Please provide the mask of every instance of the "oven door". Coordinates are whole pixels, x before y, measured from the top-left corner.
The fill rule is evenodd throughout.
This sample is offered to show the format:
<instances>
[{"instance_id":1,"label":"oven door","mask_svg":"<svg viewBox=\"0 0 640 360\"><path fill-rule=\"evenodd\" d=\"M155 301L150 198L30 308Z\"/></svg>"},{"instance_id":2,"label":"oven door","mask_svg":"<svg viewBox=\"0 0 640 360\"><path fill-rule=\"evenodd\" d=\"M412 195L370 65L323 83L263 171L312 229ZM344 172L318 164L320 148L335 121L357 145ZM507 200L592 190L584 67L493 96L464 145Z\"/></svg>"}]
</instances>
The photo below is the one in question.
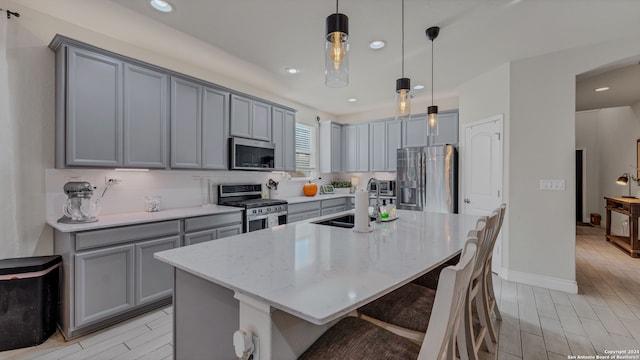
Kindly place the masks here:
<instances>
[{"instance_id":1,"label":"oven door","mask_svg":"<svg viewBox=\"0 0 640 360\"><path fill-rule=\"evenodd\" d=\"M283 225L287 223L287 211L265 215L252 215L246 217L245 226L245 232L250 232L269 228L275 226L279 225Z\"/></svg>"}]
</instances>

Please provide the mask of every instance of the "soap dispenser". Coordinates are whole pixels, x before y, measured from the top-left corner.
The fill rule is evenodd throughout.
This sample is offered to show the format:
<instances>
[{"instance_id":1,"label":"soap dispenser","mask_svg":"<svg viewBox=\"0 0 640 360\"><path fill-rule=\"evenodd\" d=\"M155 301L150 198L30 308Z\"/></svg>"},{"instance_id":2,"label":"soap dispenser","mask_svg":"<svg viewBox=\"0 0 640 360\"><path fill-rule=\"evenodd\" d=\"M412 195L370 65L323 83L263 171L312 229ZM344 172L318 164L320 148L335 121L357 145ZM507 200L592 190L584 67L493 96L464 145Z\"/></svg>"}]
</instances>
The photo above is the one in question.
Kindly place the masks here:
<instances>
[{"instance_id":1,"label":"soap dispenser","mask_svg":"<svg viewBox=\"0 0 640 360\"><path fill-rule=\"evenodd\" d=\"M388 210L389 218L393 219L396 218L396 207L393 203L393 199L389 199L389 203Z\"/></svg>"},{"instance_id":2,"label":"soap dispenser","mask_svg":"<svg viewBox=\"0 0 640 360\"><path fill-rule=\"evenodd\" d=\"M386 204L386 200L383 199L382 205L381 205L379 210L381 219L387 219L389 218L389 214L387 205Z\"/></svg>"}]
</instances>

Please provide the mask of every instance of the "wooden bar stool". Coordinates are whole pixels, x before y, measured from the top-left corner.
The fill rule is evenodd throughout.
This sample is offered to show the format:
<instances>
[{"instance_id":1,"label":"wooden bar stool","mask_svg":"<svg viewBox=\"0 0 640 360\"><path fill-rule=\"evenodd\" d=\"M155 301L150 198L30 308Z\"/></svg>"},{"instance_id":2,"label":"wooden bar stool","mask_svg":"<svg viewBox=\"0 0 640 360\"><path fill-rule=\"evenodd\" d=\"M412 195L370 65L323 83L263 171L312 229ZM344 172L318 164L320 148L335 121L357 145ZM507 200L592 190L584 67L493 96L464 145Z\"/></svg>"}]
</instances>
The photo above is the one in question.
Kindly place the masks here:
<instances>
[{"instance_id":1,"label":"wooden bar stool","mask_svg":"<svg viewBox=\"0 0 640 360\"><path fill-rule=\"evenodd\" d=\"M446 268L441 272L439 281L440 285L433 303L433 311L423 341L418 344L357 317L347 317L341 320L329 329L300 356L300 360L325 360L329 359L370 360L380 359L385 360L415 359L422 360L452 360L456 358L456 337L460 323L465 297L468 290L469 282L474 267L477 250L477 238L469 236L465 245L461 259L457 265Z\"/></svg>"},{"instance_id":2,"label":"wooden bar stool","mask_svg":"<svg viewBox=\"0 0 640 360\"><path fill-rule=\"evenodd\" d=\"M503 203L497 210L499 213L499 217L492 238L490 239L491 243L491 248L484 267L484 279L483 284L484 300L484 310L489 322L489 332L491 337L494 342L498 342L498 332L495 325L491 319L491 315L495 315L496 321L502 321L502 317L498 307L494 291L492 276L492 259L494 247L502 227L506 211L506 204Z\"/></svg>"}]
</instances>

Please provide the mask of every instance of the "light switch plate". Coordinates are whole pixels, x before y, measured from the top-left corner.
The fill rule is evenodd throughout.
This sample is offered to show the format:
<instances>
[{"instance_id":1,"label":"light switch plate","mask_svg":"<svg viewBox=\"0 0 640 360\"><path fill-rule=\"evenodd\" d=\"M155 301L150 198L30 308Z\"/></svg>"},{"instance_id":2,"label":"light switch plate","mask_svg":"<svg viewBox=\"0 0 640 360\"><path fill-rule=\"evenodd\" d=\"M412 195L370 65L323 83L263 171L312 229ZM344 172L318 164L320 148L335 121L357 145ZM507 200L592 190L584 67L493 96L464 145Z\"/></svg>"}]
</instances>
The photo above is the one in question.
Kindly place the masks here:
<instances>
[{"instance_id":1,"label":"light switch plate","mask_svg":"<svg viewBox=\"0 0 640 360\"><path fill-rule=\"evenodd\" d=\"M540 190L547 191L564 191L565 189L565 180L563 179L541 179L539 183L540 183Z\"/></svg>"}]
</instances>

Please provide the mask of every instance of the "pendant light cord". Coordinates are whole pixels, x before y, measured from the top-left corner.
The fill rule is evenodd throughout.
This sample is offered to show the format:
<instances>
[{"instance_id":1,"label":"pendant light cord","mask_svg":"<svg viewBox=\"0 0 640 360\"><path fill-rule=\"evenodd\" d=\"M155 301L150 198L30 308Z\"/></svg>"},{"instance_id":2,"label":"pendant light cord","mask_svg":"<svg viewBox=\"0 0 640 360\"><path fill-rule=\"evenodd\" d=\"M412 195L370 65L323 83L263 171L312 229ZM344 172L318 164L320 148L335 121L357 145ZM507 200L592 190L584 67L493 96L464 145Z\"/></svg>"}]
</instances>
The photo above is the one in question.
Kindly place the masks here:
<instances>
[{"instance_id":1,"label":"pendant light cord","mask_svg":"<svg viewBox=\"0 0 640 360\"><path fill-rule=\"evenodd\" d=\"M404 4L405 4L404 0L402 0L402 47L402 78L404 78L404 62L405 42L404 27L405 21L405 15Z\"/></svg>"},{"instance_id":2,"label":"pendant light cord","mask_svg":"<svg viewBox=\"0 0 640 360\"><path fill-rule=\"evenodd\" d=\"M433 102L434 96L434 69L434 51L433 38L432 41L432 57L431 68L432 76L431 83L432 101L432 107L434 102L434 100Z\"/></svg>"},{"instance_id":3,"label":"pendant light cord","mask_svg":"<svg viewBox=\"0 0 640 360\"><path fill-rule=\"evenodd\" d=\"M339 0L336 0L336 14L340 13L339 12L339 5L338 7Z\"/></svg>"}]
</instances>

